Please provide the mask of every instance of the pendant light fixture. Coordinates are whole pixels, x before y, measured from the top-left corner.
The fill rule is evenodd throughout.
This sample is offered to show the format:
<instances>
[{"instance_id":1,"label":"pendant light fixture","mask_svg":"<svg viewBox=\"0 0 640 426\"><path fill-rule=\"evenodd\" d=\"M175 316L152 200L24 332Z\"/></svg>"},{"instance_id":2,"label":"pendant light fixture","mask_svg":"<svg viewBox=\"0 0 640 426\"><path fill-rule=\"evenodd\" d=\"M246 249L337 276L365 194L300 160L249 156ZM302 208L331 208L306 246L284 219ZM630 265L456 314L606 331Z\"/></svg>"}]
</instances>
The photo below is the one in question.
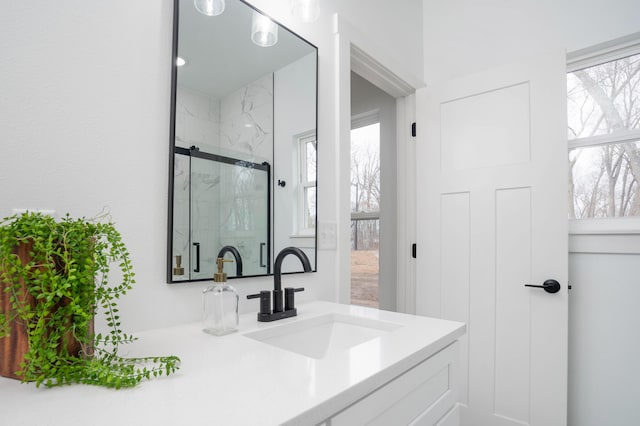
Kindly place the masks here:
<instances>
[{"instance_id":1,"label":"pendant light fixture","mask_svg":"<svg viewBox=\"0 0 640 426\"><path fill-rule=\"evenodd\" d=\"M320 10L319 0L292 0L292 12L293 16L307 23L312 22L318 19Z\"/></svg>"},{"instance_id":2,"label":"pendant light fixture","mask_svg":"<svg viewBox=\"0 0 640 426\"><path fill-rule=\"evenodd\" d=\"M225 0L194 0L194 5L197 10L201 13L208 16L215 16L219 15L223 13L225 8Z\"/></svg>"},{"instance_id":3,"label":"pendant light fixture","mask_svg":"<svg viewBox=\"0 0 640 426\"><path fill-rule=\"evenodd\" d=\"M269 47L276 44L278 40L278 26L270 19L266 16L254 10L252 19L251 38L256 45L264 47Z\"/></svg>"}]
</instances>

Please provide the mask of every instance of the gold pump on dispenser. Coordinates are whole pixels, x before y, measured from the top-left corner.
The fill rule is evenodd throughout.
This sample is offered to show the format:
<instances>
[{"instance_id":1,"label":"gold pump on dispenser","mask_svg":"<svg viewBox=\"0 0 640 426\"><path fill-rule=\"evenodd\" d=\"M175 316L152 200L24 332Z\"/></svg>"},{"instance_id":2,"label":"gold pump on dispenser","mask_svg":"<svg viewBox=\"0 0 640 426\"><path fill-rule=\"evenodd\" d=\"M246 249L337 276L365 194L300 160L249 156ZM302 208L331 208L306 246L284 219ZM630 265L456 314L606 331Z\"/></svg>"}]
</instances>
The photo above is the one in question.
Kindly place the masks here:
<instances>
[{"instance_id":1,"label":"gold pump on dispenser","mask_svg":"<svg viewBox=\"0 0 640 426\"><path fill-rule=\"evenodd\" d=\"M216 262L217 264L217 269L218 269L216 273L214 273L214 281L217 282L226 282L227 280L227 275L223 270L225 261L226 262L233 262L233 260L229 260L221 258L217 258Z\"/></svg>"},{"instance_id":2,"label":"gold pump on dispenser","mask_svg":"<svg viewBox=\"0 0 640 426\"><path fill-rule=\"evenodd\" d=\"M176 255L175 258L176 265L173 269L173 275L180 276L180 275L184 275L184 267L181 266L182 255Z\"/></svg>"}]
</instances>

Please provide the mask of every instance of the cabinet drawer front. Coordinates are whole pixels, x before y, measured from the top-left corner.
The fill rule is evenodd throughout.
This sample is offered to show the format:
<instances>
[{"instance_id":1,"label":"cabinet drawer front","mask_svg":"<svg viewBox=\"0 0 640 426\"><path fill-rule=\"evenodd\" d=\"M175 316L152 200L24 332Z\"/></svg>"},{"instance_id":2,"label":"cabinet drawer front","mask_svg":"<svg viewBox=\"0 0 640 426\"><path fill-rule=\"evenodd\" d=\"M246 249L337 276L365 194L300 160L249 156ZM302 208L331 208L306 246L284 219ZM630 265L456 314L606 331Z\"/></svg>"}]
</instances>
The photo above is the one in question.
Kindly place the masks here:
<instances>
[{"instance_id":1,"label":"cabinet drawer front","mask_svg":"<svg viewBox=\"0 0 640 426\"><path fill-rule=\"evenodd\" d=\"M331 418L331 426L376 425L434 425L454 404L456 399L454 370L457 359L457 341L446 348L402 374L398 377Z\"/></svg>"}]
</instances>

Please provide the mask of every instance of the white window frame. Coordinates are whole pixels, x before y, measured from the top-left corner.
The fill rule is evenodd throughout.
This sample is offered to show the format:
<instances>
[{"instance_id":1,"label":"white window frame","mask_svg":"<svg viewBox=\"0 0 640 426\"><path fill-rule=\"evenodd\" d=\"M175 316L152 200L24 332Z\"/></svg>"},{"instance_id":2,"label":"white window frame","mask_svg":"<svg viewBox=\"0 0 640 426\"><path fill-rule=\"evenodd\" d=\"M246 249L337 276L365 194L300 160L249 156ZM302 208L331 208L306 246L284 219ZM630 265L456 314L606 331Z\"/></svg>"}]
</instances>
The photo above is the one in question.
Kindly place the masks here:
<instances>
[{"instance_id":1,"label":"white window frame","mask_svg":"<svg viewBox=\"0 0 640 426\"><path fill-rule=\"evenodd\" d=\"M567 54L567 74L582 69L602 64L633 55L640 54L640 32L625 37L573 52ZM640 235L640 217L616 217L614 218L577 219L569 219L569 235L612 235L635 234ZM621 143L640 140L640 130L620 132L613 135L602 135L568 140L568 151L578 148L603 145L613 143Z\"/></svg>"},{"instance_id":2,"label":"white window frame","mask_svg":"<svg viewBox=\"0 0 640 426\"><path fill-rule=\"evenodd\" d=\"M317 166L317 141L315 132L310 132L297 136L296 141L298 156L298 178L297 211L297 236L311 236L315 235L317 223L317 216L315 226L309 226L306 220L305 208L306 200L306 190L310 188L317 188L317 169L316 172L316 180L311 181L307 180L307 150L306 148L308 143L314 143L316 147L316 168ZM316 193L316 201L317 199L317 191ZM316 205L317 208L317 200Z\"/></svg>"}]
</instances>

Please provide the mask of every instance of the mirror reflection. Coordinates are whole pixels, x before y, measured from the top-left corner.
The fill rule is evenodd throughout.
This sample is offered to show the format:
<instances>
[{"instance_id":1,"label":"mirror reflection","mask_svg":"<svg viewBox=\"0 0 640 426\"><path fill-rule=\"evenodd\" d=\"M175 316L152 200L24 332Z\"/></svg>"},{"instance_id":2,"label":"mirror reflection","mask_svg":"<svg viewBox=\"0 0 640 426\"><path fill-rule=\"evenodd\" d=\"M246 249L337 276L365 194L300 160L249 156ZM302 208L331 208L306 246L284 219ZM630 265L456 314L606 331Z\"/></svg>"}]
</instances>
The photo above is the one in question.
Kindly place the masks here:
<instances>
[{"instance_id":1,"label":"mirror reflection","mask_svg":"<svg viewBox=\"0 0 640 426\"><path fill-rule=\"evenodd\" d=\"M273 258L283 247L295 246L303 250L316 270L316 162L317 48L239 0L176 0L173 87L170 194L168 282L212 280L217 256L235 261L224 264L228 277L271 275ZM301 263L288 259L281 268L285 272L302 272Z\"/></svg>"}]
</instances>

